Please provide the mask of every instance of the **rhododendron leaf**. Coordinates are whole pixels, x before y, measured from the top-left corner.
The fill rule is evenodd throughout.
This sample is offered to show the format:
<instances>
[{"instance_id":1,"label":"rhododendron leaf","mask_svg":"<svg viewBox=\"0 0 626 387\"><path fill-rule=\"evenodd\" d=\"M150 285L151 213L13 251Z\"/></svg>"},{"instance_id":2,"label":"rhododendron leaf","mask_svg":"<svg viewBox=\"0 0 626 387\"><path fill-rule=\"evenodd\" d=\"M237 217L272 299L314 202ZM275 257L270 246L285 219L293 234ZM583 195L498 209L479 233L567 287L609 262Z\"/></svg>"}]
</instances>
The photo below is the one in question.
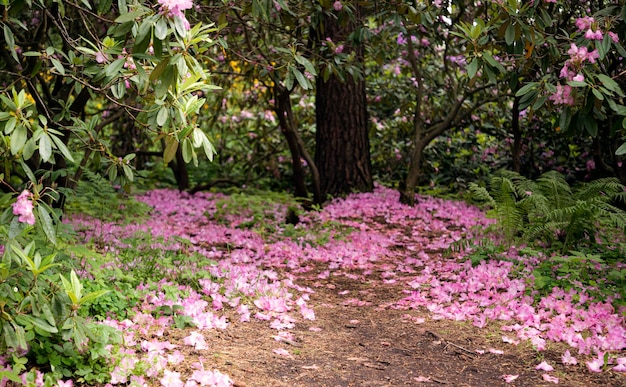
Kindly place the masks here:
<instances>
[{"instance_id":1,"label":"rhododendron leaf","mask_svg":"<svg viewBox=\"0 0 626 387\"><path fill-rule=\"evenodd\" d=\"M617 94L622 97L624 97L624 94L621 89L618 83L606 74L598 73L600 74L595 74L598 80L602 83L605 88Z\"/></svg>"},{"instance_id":2,"label":"rhododendron leaf","mask_svg":"<svg viewBox=\"0 0 626 387\"><path fill-rule=\"evenodd\" d=\"M143 9L139 9L131 12L124 13L119 16L115 19L115 22L121 24L126 22L133 21L138 18L144 15L147 12Z\"/></svg>"},{"instance_id":3,"label":"rhododendron leaf","mask_svg":"<svg viewBox=\"0 0 626 387\"><path fill-rule=\"evenodd\" d=\"M179 144L178 140L173 136L167 136L166 139L166 146L164 150L164 152L163 159L165 164L167 164L173 160L176 154Z\"/></svg>"},{"instance_id":4,"label":"rhododendron leaf","mask_svg":"<svg viewBox=\"0 0 626 387\"><path fill-rule=\"evenodd\" d=\"M52 142L48 134L43 132L39 139L39 153L41 157L45 162L49 162L52 154Z\"/></svg>"},{"instance_id":5,"label":"rhododendron leaf","mask_svg":"<svg viewBox=\"0 0 626 387\"><path fill-rule=\"evenodd\" d=\"M52 220L48 211L42 203L36 207L37 218L40 220L40 223L46 236L51 243L55 245L57 244L56 233Z\"/></svg>"},{"instance_id":6,"label":"rhododendron leaf","mask_svg":"<svg viewBox=\"0 0 626 387\"><path fill-rule=\"evenodd\" d=\"M14 155L21 151L25 144L27 139L27 131L26 127L22 125L18 125L15 129L11 135L10 139L10 143L11 153Z\"/></svg>"}]
</instances>

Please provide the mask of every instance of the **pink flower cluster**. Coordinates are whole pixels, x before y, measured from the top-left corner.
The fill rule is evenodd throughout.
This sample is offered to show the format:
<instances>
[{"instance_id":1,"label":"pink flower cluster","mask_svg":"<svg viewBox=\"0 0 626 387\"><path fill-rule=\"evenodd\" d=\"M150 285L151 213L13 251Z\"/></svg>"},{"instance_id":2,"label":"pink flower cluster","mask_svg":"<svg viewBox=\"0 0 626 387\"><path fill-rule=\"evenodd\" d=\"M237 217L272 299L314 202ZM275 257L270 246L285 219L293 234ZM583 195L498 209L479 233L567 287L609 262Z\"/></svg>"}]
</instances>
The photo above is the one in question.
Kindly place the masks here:
<instances>
[{"instance_id":1,"label":"pink flower cluster","mask_svg":"<svg viewBox=\"0 0 626 387\"><path fill-rule=\"evenodd\" d=\"M558 105L562 104L563 105L568 105L572 106L576 103L572 94L573 88L568 85L557 85L556 88L557 89L555 93L548 98Z\"/></svg>"},{"instance_id":2,"label":"pink flower cluster","mask_svg":"<svg viewBox=\"0 0 626 387\"><path fill-rule=\"evenodd\" d=\"M185 16L183 11L189 9L193 7L193 0L158 0L158 2L161 6L160 12L165 15L169 17L177 17L181 19L186 29L190 29L190 25Z\"/></svg>"},{"instance_id":3,"label":"pink flower cluster","mask_svg":"<svg viewBox=\"0 0 626 387\"><path fill-rule=\"evenodd\" d=\"M35 217L33 211L34 208L32 200L32 194L28 190L24 190L18 197L16 202L13 205L13 211L14 215L18 215L18 221L32 225L36 224L35 223Z\"/></svg>"}]
</instances>

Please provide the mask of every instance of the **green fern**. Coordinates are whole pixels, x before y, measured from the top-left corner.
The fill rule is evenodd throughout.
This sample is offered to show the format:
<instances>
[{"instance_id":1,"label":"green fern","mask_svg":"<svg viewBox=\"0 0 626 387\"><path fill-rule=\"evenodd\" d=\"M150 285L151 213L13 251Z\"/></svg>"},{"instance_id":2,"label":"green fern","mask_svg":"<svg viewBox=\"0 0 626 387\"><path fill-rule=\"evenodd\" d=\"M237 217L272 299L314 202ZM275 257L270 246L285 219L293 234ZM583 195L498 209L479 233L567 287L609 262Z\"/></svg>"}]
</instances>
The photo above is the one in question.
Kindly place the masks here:
<instances>
[{"instance_id":1,"label":"green fern","mask_svg":"<svg viewBox=\"0 0 626 387\"><path fill-rule=\"evenodd\" d=\"M513 172L505 171L492 178L489 190L471 183L470 188L475 198L486 202L491 207L497 221L497 227L504 235L506 241L509 245L519 239L523 242L534 244L538 243L546 247L560 250L565 253L582 245L595 245L598 231L618 233L623 236L626 229L626 213L613 203L626 202L625 187L616 179L610 178L597 180L573 189L560 173L552 171L544 174L535 181L529 180Z\"/></svg>"}]
</instances>

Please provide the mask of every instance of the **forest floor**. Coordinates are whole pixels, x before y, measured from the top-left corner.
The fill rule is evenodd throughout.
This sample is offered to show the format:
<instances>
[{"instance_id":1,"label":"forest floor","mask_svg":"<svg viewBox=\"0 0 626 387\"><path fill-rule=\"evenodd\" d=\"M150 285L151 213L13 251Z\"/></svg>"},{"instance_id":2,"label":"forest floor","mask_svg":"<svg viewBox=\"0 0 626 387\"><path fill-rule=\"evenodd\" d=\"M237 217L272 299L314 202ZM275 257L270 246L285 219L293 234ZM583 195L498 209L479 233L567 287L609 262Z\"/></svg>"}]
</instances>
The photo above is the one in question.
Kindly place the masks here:
<instances>
[{"instance_id":1,"label":"forest floor","mask_svg":"<svg viewBox=\"0 0 626 387\"><path fill-rule=\"evenodd\" d=\"M499 329L495 326L479 329L466 322L428 319L428 311L408 313L400 310L382 309L377 306L395 300L401 289L390 286L373 287L364 282L343 279L338 281L325 281L312 297L310 304L316 312L316 319L309 324L298 324L294 330L295 340L282 342L290 354L286 356L272 352L278 347L275 338L276 332L262 322L234 323L225 331L210 331L205 337L210 344L210 354L202 354L192 350L187 358L189 362L197 361L197 355L205 357L205 367L217 369L229 375L236 386L332 387L363 386L476 386L553 386L542 377L545 372L534 369L543 359L554 365L555 370L550 373L559 379L559 385L584 387L597 386L626 386L626 378L618 372L590 373L585 365L569 366L561 364L561 354L567 346L554 344L550 348L539 353L530 344L504 347ZM372 305L356 307L344 305L345 298L337 295L339 290L348 290L352 292L367 291L365 299ZM519 376L507 384L504 375ZM491 353L490 349L503 349L503 354ZM171 331L170 334L183 336L188 333ZM427 320L415 322L421 315ZM321 328L311 332L310 327Z\"/></svg>"},{"instance_id":2,"label":"forest floor","mask_svg":"<svg viewBox=\"0 0 626 387\"><path fill-rule=\"evenodd\" d=\"M475 386L548 386L556 383L567 386L626 386L625 374L610 369L626 360L624 319L607 304L599 303L593 313L583 312L585 302L566 304L572 300L559 292L544 298L539 306L525 295L527 280L507 278L514 269L524 278L524 266L500 261L472 266L459 254L448 255L450 243L470 237L470 228L484 228L490 223L479 210L463 203L424 198L414 209L400 206L392 190L380 190L333 203L312 220L302 216L297 227L257 229L252 232L241 226L251 219L240 203L233 204L232 212L209 193L178 199L173 191L155 192L141 199L155 208L151 220L141 227L155 235L179 235L219 264L210 268L213 284L200 280L200 296L213 301L213 309L201 313L217 321L216 326L176 328L172 325L155 333L159 321L148 322L144 330L136 318L126 332L136 332L130 342L166 342L168 349L176 348L178 361L171 361L164 367L176 374L176 381L185 381L196 369L216 370L229 376L234 386L413 386L430 385ZM108 244L139 230L133 227L110 228L81 219L73 221L88 240L96 229ZM593 361L600 345L610 350L612 364L605 364L603 372L590 372L589 361ZM138 309L148 317L158 309L157 292ZM169 385L160 375L145 381L147 386ZM199 331L207 345L195 346L188 339ZM563 356L569 349L579 358L575 366ZM567 336L568 328L584 322L590 331L577 329ZM135 344L136 357L145 356L147 346ZM566 338L588 349L579 351L564 342ZM196 298L193 291L178 301L182 305ZM196 304L189 309L188 315L200 319ZM618 337L607 340L613 330ZM559 318L569 321L559 326Z\"/></svg>"}]
</instances>

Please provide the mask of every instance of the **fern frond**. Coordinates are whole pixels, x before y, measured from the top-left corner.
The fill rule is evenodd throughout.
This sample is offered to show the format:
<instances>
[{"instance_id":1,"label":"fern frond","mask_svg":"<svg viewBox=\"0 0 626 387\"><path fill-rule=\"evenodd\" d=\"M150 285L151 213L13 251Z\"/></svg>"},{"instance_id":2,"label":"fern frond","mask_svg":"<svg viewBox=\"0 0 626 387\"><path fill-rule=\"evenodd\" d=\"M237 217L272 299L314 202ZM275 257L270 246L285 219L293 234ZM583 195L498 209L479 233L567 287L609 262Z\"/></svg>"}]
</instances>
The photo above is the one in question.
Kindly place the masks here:
<instances>
[{"instance_id":1,"label":"fern frond","mask_svg":"<svg viewBox=\"0 0 626 387\"><path fill-rule=\"evenodd\" d=\"M553 207L559 208L569 206L572 201L572 192L571 188L563 176L559 173L555 171L549 171L540 176L536 181L537 186L544 196L552 203Z\"/></svg>"},{"instance_id":2,"label":"fern frond","mask_svg":"<svg viewBox=\"0 0 626 387\"><path fill-rule=\"evenodd\" d=\"M474 199L481 201L487 202L490 207L495 208L497 205L494 199L490 194L485 187L480 186L477 184L472 182L468 185Z\"/></svg>"},{"instance_id":3,"label":"fern frond","mask_svg":"<svg viewBox=\"0 0 626 387\"><path fill-rule=\"evenodd\" d=\"M583 200L594 198L605 198L607 201L612 199L621 194L624 194L625 187L621 184L619 180L615 178L603 178L601 179L595 180L585 184L581 189L576 192L576 197Z\"/></svg>"}]
</instances>

